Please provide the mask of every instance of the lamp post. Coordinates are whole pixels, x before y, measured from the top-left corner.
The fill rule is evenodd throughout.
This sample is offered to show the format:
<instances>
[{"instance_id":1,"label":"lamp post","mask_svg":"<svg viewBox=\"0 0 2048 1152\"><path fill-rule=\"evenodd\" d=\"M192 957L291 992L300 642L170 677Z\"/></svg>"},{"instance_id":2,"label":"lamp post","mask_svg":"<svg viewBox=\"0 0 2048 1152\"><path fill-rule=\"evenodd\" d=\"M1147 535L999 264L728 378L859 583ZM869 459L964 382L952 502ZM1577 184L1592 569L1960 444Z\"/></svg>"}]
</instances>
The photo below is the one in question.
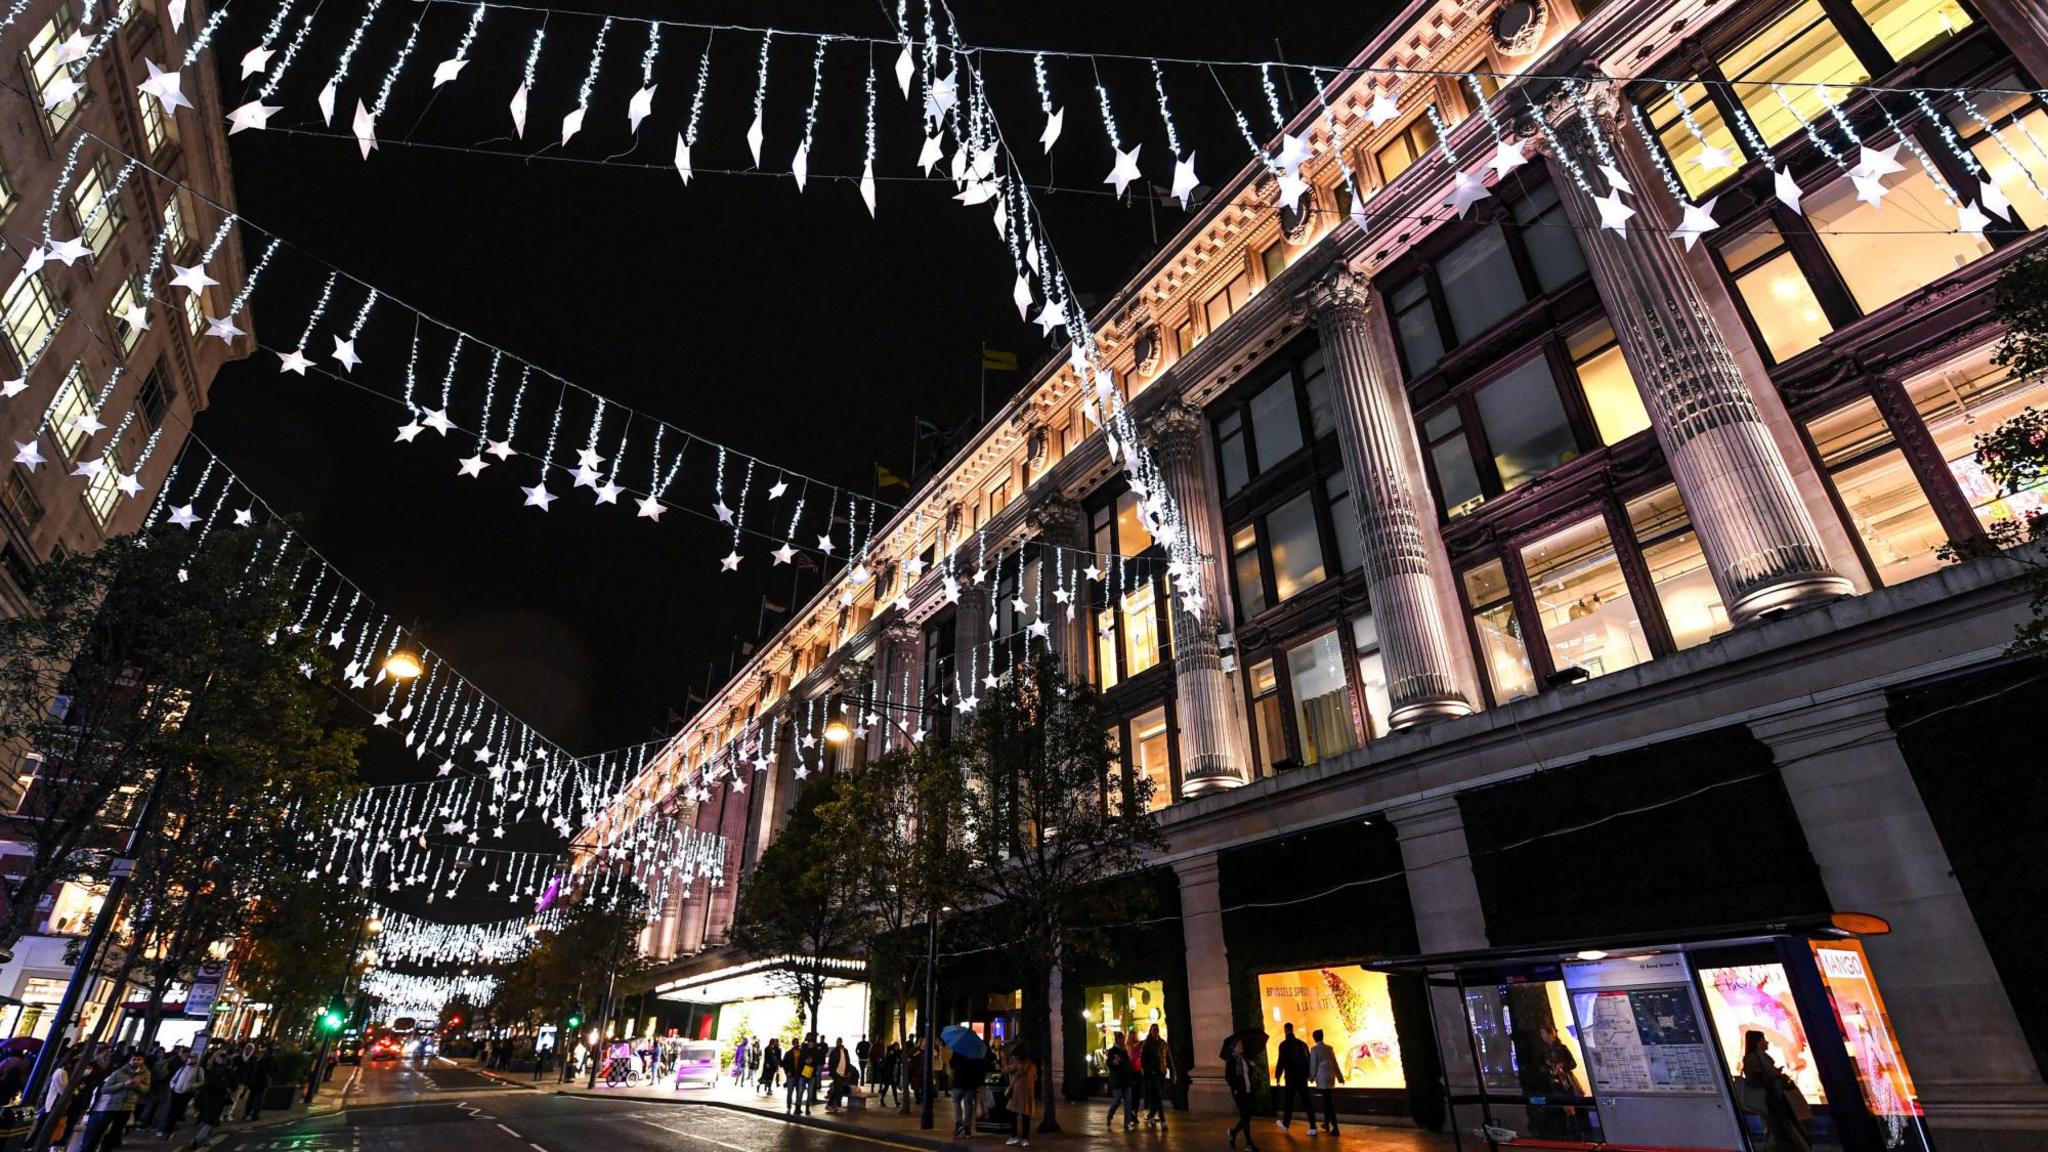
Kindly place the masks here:
<instances>
[{"instance_id":1,"label":"lamp post","mask_svg":"<svg viewBox=\"0 0 2048 1152\"><path fill-rule=\"evenodd\" d=\"M935 910L928 918L928 945L924 1005L926 1041L923 1047L923 1095L921 1105L920 1130L931 1130L934 1126L934 1096L933 1064L938 1032L935 993L936 946L939 910Z\"/></svg>"},{"instance_id":2,"label":"lamp post","mask_svg":"<svg viewBox=\"0 0 2048 1152\"><path fill-rule=\"evenodd\" d=\"M341 987L334 1002L345 1004L350 985L353 981L357 958L362 957L374 965L376 953L363 947L366 939L380 935L383 929L381 918L372 912L361 920L349 950L349 962L344 974ZM348 1021L345 1017L337 1020L331 1009L321 1017L321 1041L303 1091L303 1100L310 1104L326 1074L327 1055L335 1037Z\"/></svg>"}]
</instances>

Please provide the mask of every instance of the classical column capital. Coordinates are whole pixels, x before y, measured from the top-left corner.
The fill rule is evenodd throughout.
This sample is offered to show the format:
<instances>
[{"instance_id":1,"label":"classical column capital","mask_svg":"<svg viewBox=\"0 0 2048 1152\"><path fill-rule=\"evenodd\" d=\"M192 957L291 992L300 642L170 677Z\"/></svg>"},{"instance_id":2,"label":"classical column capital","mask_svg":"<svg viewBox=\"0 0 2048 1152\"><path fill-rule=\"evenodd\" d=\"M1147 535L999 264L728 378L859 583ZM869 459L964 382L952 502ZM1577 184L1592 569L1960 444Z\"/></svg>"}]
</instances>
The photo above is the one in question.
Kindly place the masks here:
<instances>
[{"instance_id":1,"label":"classical column capital","mask_svg":"<svg viewBox=\"0 0 2048 1152\"><path fill-rule=\"evenodd\" d=\"M1080 506L1063 494L1055 492L1037 498L1025 512L1026 527L1041 540L1057 545L1071 545L1078 534Z\"/></svg>"},{"instance_id":2,"label":"classical column capital","mask_svg":"<svg viewBox=\"0 0 2048 1152\"><path fill-rule=\"evenodd\" d=\"M1177 397L1168 402L1145 421L1145 432L1148 442L1159 455L1162 464L1167 466L1183 464L1196 459L1206 433L1206 422L1200 411L1184 400Z\"/></svg>"},{"instance_id":3,"label":"classical column capital","mask_svg":"<svg viewBox=\"0 0 2048 1152\"><path fill-rule=\"evenodd\" d=\"M916 625L899 618L886 625L882 631L882 637L887 644L895 646L908 646L918 643L921 638L921 629Z\"/></svg>"},{"instance_id":4,"label":"classical column capital","mask_svg":"<svg viewBox=\"0 0 2048 1152\"><path fill-rule=\"evenodd\" d=\"M1370 313L1374 301L1370 279L1340 262L1320 273L1302 293L1300 302L1310 318L1320 324L1325 318L1363 322Z\"/></svg>"}]
</instances>

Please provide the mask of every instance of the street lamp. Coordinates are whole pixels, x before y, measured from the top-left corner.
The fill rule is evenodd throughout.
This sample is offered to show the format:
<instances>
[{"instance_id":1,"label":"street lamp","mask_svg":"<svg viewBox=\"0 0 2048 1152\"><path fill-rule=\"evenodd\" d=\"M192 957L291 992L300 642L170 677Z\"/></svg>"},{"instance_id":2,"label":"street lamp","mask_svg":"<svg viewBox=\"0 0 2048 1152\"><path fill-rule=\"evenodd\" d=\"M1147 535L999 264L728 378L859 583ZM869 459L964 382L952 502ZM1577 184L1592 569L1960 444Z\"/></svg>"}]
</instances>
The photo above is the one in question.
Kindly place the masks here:
<instances>
[{"instance_id":1,"label":"street lamp","mask_svg":"<svg viewBox=\"0 0 2048 1152\"><path fill-rule=\"evenodd\" d=\"M835 745L843 743L849 739L850 731L847 725L842 721L836 719L829 722L824 731L824 737L827 742Z\"/></svg>"},{"instance_id":2,"label":"street lamp","mask_svg":"<svg viewBox=\"0 0 2048 1152\"><path fill-rule=\"evenodd\" d=\"M401 681L411 680L421 675L423 668L421 657L410 642L406 642L394 650L384 661L382 667L385 674L394 680Z\"/></svg>"}]
</instances>

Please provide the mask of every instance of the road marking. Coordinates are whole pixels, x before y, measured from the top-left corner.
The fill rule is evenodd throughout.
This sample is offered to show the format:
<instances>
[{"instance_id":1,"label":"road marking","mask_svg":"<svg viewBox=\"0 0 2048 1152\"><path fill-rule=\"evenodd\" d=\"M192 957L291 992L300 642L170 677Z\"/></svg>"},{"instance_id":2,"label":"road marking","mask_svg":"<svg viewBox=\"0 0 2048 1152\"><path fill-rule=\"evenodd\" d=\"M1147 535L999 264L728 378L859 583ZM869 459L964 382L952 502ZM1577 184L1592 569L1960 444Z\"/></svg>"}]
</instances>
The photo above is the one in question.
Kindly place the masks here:
<instances>
[{"instance_id":1,"label":"road marking","mask_svg":"<svg viewBox=\"0 0 2048 1152\"><path fill-rule=\"evenodd\" d=\"M533 1152L547 1152L547 1150L537 1144L529 1143L529 1148L533 1150Z\"/></svg>"},{"instance_id":2,"label":"road marking","mask_svg":"<svg viewBox=\"0 0 2048 1152\"><path fill-rule=\"evenodd\" d=\"M514 1130L499 1122L496 1126L502 1131L516 1139L521 1138L520 1134Z\"/></svg>"}]
</instances>

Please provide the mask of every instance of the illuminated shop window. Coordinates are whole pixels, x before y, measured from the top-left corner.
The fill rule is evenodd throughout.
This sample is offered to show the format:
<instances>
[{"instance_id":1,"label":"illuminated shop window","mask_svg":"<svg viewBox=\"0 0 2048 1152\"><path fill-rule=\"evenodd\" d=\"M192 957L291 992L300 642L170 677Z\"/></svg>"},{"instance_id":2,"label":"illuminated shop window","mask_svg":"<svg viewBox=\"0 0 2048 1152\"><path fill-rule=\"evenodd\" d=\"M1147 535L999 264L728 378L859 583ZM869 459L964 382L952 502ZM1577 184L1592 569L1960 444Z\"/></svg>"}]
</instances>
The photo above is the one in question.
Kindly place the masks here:
<instances>
[{"instance_id":1,"label":"illuminated shop window","mask_svg":"<svg viewBox=\"0 0 2048 1152\"><path fill-rule=\"evenodd\" d=\"M1772 361L1781 362L1812 347L1834 328L1797 259L1774 226L1765 224L1719 249L1721 258L1734 280L1736 290Z\"/></svg>"},{"instance_id":2,"label":"illuminated shop window","mask_svg":"<svg viewBox=\"0 0 2048 1152\"><path fill-rule=\"evenodd\" d=\"M1859 200L1851 181L1845 176L1804 197L1806 214L1847 290L1864 313L1871 312L1991 252L1990 240L1954 231L1956 212L1918 163L1909 163L1906 171L1883 178L1889 190L1878 207Z\"/></svg>"},{"instance_id":3,"label":"illuminated shop window","mask_svg":"<svg viewBox=\"0 0 2048 1152\"><path fill-rule=\"evenodd\" d=\"M1569 337L1567 344L1578 382L1603 443L1613 445L1652 426L1638 389L1610 324L1604 318L1580 328Z\"/></svg>"},{"instance_id":4,"label":"illuminated shop window","mask_svg":"<svg viewBox=\"0 0 2048 1152\"><path fill-rule=\"evenodd\" d=\"M1597 514L1521 548L1521 556L1553 668L1579 668L1593 677L1625 669L1651 659L1651 649L1603 516Z\"/></svg>"},{"instance_id":5,"label":"illuminated shop window","mask_svg":"<svg viewBox=\"0 0 2048 1152\"><path fill-rule=\"evenodd\" d=\"M1294 717L1300 742L1300 763L1306 766L1358 747L1359 741L1350 703L1347 677L1337 632L1333 630L1288 649L1286 656L1294 704Z\"/></svg>"},{"instance_id":6,"label":"illuminated shop window","mask_svg":"<svg viewBox=\"0 0 2048 1152\"><path fill-rule=\"evenodd\" d=\"M1627 502L1627 514L1674 646L1682 651L1727 630L1730 624L1724 604L1675 486L1668 485Z\"/></svg>"},{"instance_id":7,"label":"illuminated shop window","mask_svg":"<svg viewBox=\"0 0 2048 1152\"><path fill-rule=\"evenodd\" d=\"M1800 131L1800 120L1811 121L1828 115L1828 107L1816 86L1824 83L1839 88L1869 81L1870 73L1816 0L1807 0L1738 47L1720 56L1721 70L1765 141L1773 145Z\"/></svg>"},{"instance_id":8,"label":"illuminated shop window","mask_svg":"<svg viewBox=\"0 0 2048 1152\"><path fill-rule=\"evenodd\" d=\"M1865 396L1808 422L1807 431L1881 585L1893 585L1931 572L1943 565L1936 551L1949 539L1926 495L1872 400Z\"/></svg>"},{"instance_id":9,"label":"illuminated shop window","mask_svg":"<svg viewBox=\"0 0 2048 1152\"><path fill-rule=\"evenodd\" d=\"M1462 581L1478 644L1482 672L1497 704L1536 694L1536 684L1521 626L1510 596L1503 564L1497 559L1464 572Z\"/></svg>"}]
</instances>

